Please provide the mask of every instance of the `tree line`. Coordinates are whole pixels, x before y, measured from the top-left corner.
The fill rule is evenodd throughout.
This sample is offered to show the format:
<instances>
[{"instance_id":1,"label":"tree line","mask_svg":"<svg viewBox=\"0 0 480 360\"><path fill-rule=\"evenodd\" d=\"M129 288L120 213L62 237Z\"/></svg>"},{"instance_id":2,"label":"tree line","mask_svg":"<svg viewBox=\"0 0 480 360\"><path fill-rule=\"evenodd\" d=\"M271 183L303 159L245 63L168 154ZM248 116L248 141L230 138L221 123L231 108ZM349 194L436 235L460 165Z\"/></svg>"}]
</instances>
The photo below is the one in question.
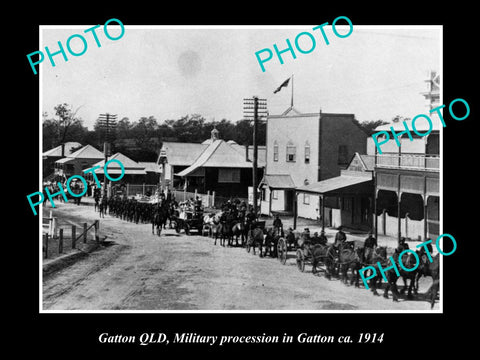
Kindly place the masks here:
<instances>
[{"instance_id":1,"label":"tree line","mask_svg":"<svg viewBox=\"0 0 480 360\"><path fill-rule=\"evenodd\" d=\"M132 122L129 118L124 117L117 121L116 126L108 132L97 118L92 131L88 129L84 124L82 119L76 115L79 109L74 110L71 105L64 103L54 107L55 112L53 117L49 118L44 113L43 120L43 152L66 142L75 141L85 145L89 144L101 150L105 141L110 141L113 153L120 152L136 161L156 161L160 147L164 141L189 142L200 143L209 138L214 127L219 131L219 137L224 140L232 140L242 145L253 145L253 123L248 120L241 120L233 122L226 119L219 121L208 121L199 114L192 114L183 116L178 119L169 119L159 122L154 116L144 117ZM380 120L362 122L354 121L370 136L374 128L387 122ZM258 122L257 141L259 145L266 145L266 122Z\"/></svg>"}]
</instances>

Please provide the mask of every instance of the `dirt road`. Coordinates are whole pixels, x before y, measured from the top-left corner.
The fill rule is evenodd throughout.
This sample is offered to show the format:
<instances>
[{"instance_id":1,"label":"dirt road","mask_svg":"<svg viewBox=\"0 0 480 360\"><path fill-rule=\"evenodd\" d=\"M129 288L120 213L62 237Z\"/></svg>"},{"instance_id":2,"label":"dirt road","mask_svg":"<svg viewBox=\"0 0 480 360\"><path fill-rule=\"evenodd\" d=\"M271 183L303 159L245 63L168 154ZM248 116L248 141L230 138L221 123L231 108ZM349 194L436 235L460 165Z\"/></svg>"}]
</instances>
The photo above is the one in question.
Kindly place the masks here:
<instances>
[{"instance_id":1,"label":"dirt road","mask_svg":"<svg viewBox=\"0 0 480 360\"><path fill-rule=\"evenodd\" d=\"M420 295L418 300L400 300L397 304L391 300L373 296L369 291L348 286L337 280L328 280L322 275L313 275L308 264L304 274L297 270L293 251L285 266L271 258L261 258L248 253L242 248L230 248L213 245L213 240L203 236L178 234L173 230L165 230L160 237L151 234L151 226L147 224L132 224L107 215L99 221L102 234L106 236L111 245L92 253L74 264L43 279L43 310L313 310L429 310L430 306ZM58 205L53 211L55 216L66 220L73 219L80 222L99 219L92 206L77 206L68 203ZM420 293L424 293L431 284L431 278L420 281ZM438 309L438 302L433 309Z\"/></svg>"}]
</instances>

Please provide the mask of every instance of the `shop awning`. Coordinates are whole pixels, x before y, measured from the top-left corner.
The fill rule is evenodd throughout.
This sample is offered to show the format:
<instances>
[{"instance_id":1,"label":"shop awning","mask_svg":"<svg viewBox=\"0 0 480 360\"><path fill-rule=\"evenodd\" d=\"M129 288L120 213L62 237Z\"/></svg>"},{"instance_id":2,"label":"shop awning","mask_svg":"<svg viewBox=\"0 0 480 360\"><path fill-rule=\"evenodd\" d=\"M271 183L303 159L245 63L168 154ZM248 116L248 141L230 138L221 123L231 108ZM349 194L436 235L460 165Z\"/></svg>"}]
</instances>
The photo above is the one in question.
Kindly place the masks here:
<instances>
[{"instance_id":1,"label":"shop awning","mask_svg":"<svg viewBox=\"0 0 480 360\"><path fill-rule=\"evenodd\" d=\"M306 192L320 194L330 194L348 191L348 189L361 184L366 184L369 182L373 183L371 176L352 176L340 175L342 176L335 177L311 184L302 186L295 189L299 192Z\"/></svg>"}]
</instances>

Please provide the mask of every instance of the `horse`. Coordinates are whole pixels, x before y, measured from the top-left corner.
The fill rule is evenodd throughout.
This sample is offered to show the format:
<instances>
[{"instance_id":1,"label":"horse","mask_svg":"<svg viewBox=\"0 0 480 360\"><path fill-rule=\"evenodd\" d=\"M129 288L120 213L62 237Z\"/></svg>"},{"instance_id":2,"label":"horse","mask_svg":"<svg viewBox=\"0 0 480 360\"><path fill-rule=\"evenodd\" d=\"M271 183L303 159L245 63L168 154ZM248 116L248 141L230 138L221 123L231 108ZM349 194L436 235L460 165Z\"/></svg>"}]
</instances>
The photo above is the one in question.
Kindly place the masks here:
<instances>
[{"instance_id":1,"label":"horse","mask_svg":"<svg viewBox=\"0 0 480 360\"><path fill-rule=\"evenodd\" d=\"M355 287L359 287L359 271L363 266L362 260L363 254L363 248L356 249L349 246L347 243L346 246L340 248L338 260L339 261L341 278L346 285L348 282L348 272L351 268L352 273L352 277L350 281L350 285L355 284Z\"/></svg>"},{"instance_id":2,"label":"horse","mask_svg":"<svg viewBox=\"0 0 480 360\"><path fill-rule=\"evenodd\" d=\"M232 238L235 237L236 246L238 246L238 239L239 235L241 237L242 245L245 243L245 239L246 229L245 224L241 221L234 224L231 230L232 232Z\"/></svg>"},{"instance_id":3,"label":"horse","mask_svg":"<svg viewBox=\"0 0 480 360\"><path fill-rule=\"evenodd\" d=\"M384 272L387 281L383 296L388 299L388 293L391 289L392 294L392 298L394 302L398 301L400 294L396 282L400 276L404 281L404 287L401 292L404 293L407 288L406 280L410 278L410 284L408 287L407 299L412 299L412 290L415 283L415 279L417 270L411 271L406 271L402 268L410 269L414 268L417 262L415 255L409 251L402 256L402 260L403 268L399 264L399 256L401 252L395 249L395 253L388 259L381 263L382 270L395 264L398 274L394 267ZM373 266L376 272L376 276L370 280L373 295L380 295L376 292L378 280L381 283L382 274L377 263ZM391 264L393 260L394 264Z\"/></svg>"},{"instance_id":4,"label":"horse","mask_svg":"<svg viewBox=\"0 0 480 360\"><path fill-rule=\"evenodd\" d=\"M264 256L263 251L263 246L265 238L264 230L257 227L254 228L248 231L248 240L247 251L249 251L249 247L253 248L253 255L255 255L255 247L258 246L259 252L259 256L262 257Z\"/></svg>"},{"instance_id":5,"label":"horse","mask_svg":"<svg viewBox=\"0 0 480 360\"><path fill-rule=\"evenodd\" d=\"M265 248L265 252L264 254L266 257L267 253L267 252L271 255L269 256L276 258L278 254L277 255L278 250L277 247L279 238L283 236L284 234L283 230L279 228L275 227L271 227L264 231L264 239L263 244Z\"/></svg>"},{"instance_id":6,"label":"horse","mask_svg":"<svg viewBox=\"0 0 480 360\"><path fill-rule=\"evenodd\" d=\"M156 227L156 229L157 235L160 236L161 234L162 228L166 218L166 214L165 209L156 205L153 210L151 221L152 225L152 234L154 234L154 231Z\"/></svg>"},{"instance_id":7,"label":"horse","mask_svg":"<svg viewBox=\"0 0 480 360\"><path fill-rule=\"evenodd\" d=\"M328 260L327 259L329 250L332 245L315 244L311 245L310 244L309 252L310 252L312 267L312 272L313 274L317 273L317 267L320 262L322 262L326 265L327 265ZM326 271L327 275L329 270L329 266L326 266Z\"/></svg>"},{"instance_id":8,"label":"horse","mask_svg":"<svg viewBox=\"0 0 480 360\"><path fill-rule=\"evenodd\" d=\"M425 252L417 251L417 254L419 254L420 263L417 274L416 281L416 286L418 290L418 281L421 276L431 276L433 281L432 285L427 292L430 303L433 309L436 300L439 288L439 274L440 276L439 267L439 254L432 258L432 263L428 258L428 256Z\"/></svg>"}]
</instances>

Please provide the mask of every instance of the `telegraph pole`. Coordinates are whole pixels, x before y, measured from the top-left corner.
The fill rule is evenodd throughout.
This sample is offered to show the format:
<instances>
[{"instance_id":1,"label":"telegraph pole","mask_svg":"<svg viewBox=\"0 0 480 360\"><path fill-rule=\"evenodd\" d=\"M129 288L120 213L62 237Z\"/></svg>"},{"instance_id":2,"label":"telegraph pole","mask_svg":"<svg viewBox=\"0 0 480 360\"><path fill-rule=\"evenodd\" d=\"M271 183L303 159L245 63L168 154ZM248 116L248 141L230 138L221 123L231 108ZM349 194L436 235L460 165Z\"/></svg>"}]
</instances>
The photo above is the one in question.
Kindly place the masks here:
<instances>
[{"instance_id":1,"label":"telegraph pole","mask_svg":"<svg viewBox=\"0 0 480 360\"><path fill-rule=\"evenodd\" d=\"M258 161L258 146L257 141L258 125L258 121L264 119L268 114L267 112L266 99L259 99L258 96L254 96L250 99L244 99L244 119L251 120L253 114L253 150L252 173L253 201L253 207L255 216L257 216L258 209L257 208L258 200L257 183Z\"/></svg>"},{"instance_id":2,"label":"telegraph pole","mask_svg":"<svg viewBox=\"0 0 480 360\"><path fill-rule=\"evenodd\" d=\"M116 126L117 115L110 114L106 113L104 114L100 114L99 121L99 126L105 129L106 132L104 140L104 166L108 160L108 156L111 155L111 150L109 141L111 138L110 129ZM106 172L104 168L104 183L103 196L106 197L107 195L107 181Z\"/></svg>"}]
</instances>

